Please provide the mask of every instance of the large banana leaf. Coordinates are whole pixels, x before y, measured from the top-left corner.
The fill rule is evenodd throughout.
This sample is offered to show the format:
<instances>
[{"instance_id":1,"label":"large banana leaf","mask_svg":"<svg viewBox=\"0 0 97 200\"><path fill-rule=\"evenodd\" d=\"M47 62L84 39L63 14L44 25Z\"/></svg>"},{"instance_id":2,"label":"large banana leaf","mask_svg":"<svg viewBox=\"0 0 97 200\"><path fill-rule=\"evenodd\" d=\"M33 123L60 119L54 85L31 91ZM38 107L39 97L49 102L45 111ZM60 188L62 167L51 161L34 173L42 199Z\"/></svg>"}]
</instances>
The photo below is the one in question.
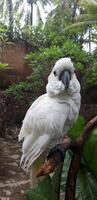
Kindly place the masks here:
<instances>
[{"instance_id":1,"label":"large banana leaf","mask_svg":"<svg viewBox=\"0 0 97 200\"><path fill-rule=\"evenodd\" d=\"M31 190L27 191L27 200L57 200L55 196L56 196L54 192L52 187L51 178L48 176L46 176L43 180L42 182L41 180L37 187L33 188L35 189L29 189Z\"/></svg>"},{"instance_id":2,"label":"large banana leaf","mask_svg":"<svg viewBox=\"0 0 97 200\"><path fill-rule=\"evenodd\" d=\"M59 199L60 185L60 179L61 175L60 175L62 167L61 164L56 170L53 176L52 175L52 179L50 176L46 176L43 180L39 182L38 186L37 186L33 189L28 190L27 193L27 200L57 200Z\"/></svg>"}]
</instances>

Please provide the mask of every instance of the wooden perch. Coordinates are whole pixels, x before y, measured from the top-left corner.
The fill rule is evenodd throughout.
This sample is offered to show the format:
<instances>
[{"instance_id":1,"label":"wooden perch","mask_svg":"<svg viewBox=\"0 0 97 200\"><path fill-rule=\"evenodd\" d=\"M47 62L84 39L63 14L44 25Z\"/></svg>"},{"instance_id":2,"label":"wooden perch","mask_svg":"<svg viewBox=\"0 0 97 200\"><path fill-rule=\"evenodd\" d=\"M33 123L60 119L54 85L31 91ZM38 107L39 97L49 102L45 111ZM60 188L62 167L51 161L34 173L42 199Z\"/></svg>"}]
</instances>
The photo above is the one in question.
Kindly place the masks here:
<instances>
[{"instance_id":1,"label":"wooden perch","mask_svg":"<svg viewBox=\"0 0 97 200\"><path fill-rule=\"evenodd\" d=\"M37 175L37 177L38 177L49 174L49 173L53 172L56 168L62 161L62 160L61 156L59 152L55 152L51 157L51 158L46 161L40 169ZM71 144L71 139L66 135L67 136L63 138L65 139L61 142L63 143L60 143L61 149L63 149L65 155L65 151L69 148L70 148Z\"/></svg>"},{"instance_id":2,"label":"wooden perch","mask_svg":"<svg viewBox=\"0 0 97 200\"><path fill-rule=\"evenodd\" d=\"M76 152L80 152L81 154L83 147L83 146L87 138L90 133L92 128L97 124L97 115L96 117L92 119L92 120L87 123L83 130L83 131L79 137L79 139L78 137L75 141L71 141L71 140L68 136L64 137L63 141L60 143L60 147L63 148L64 152L64 156L67 149L71 149L75 152L76 150ZM39 177L50 173L54 171L58 165L62 162L62 159L60 153L56 152L55 151L55 155L54 153L51 158L48 158L50 159L46 161L40 169L37 175ZM74 160L73 162L75 162ZM80 164L80 161L79 162Z\"/></svg>"}]
</instances>

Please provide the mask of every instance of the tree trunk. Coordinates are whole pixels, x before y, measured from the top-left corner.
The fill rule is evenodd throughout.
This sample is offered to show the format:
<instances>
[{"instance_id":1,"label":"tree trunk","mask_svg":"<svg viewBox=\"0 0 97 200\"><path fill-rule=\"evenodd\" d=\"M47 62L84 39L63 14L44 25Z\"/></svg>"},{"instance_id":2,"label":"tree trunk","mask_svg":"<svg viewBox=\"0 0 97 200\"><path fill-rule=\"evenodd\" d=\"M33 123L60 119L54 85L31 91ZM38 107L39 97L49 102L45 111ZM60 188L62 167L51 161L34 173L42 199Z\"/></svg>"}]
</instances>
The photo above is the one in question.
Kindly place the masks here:
<instances>
[{"instance_id":1,"label":"tree trunk","mask_svg":"<svg viewBox=\"0 0 97 200\"><path fill-rule=\"evenodd\" d=\"M91 27L89 27L89 53L91 53Z\"/></svg>"},{"instance_id":2,"label":"tree trunk","mask_svg":"<svg viewBox=\"0 0 97 200\"><path fill-rule=\"evenodd\" d=\"M31 20L31 26L33 26L33 0L31 0L31 17L30 22Z\"/></svg>"},{"instance_id":3,"label":"tree trunk","mask_svg":"<svg viewBox=\"0 0 97 200\"><path fill-rule=\"evenodd\" d=\"M77 0L74 0L73 10L72 15L72 21L74 24L74 19L76 15L77 5Z\"/></svg>"},{"instance_id":4,"label":"tree trunk","mask_svg":"<svg viewBox=\"0 0 97 200\"><path fill-rule=\"evenodd\" d=\"M12 0L7 0L8 6L9 20L9 37L12 38L13 36L13 7Z\"/></svg>"}]
</instances>

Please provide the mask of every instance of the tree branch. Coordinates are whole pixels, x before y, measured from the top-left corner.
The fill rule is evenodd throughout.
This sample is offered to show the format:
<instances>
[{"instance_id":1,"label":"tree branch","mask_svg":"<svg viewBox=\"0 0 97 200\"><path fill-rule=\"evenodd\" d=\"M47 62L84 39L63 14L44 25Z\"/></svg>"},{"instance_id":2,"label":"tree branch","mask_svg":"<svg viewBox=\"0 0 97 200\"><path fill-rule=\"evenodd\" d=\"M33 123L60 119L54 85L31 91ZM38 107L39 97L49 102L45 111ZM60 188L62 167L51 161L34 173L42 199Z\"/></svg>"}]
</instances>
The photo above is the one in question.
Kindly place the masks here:
<instances>
[{"instance_id":1,"label":"tree branch","mask_svg":"<svg viewBox=\"0 0 97 200\"><path fill-rule=\"evenodd\" d=\"M63 161L61 156L59 152L54 152L56 153L53 153L51 157L46 161L40 169L37 174L37 177L43 176L53 172L59 164ZM71 144L71 142L72 142L70 138L66 135L64 138L64 139L60 145L61 149L63 149L64 153L64 157L65 155L65 153L68 148L70 148Z\"/></svg>"},{"instance_id":2,"label":"tree branch","mask_svg":"<svg viewBox=\"0 0 97 200\"><path fill-rule=\"evenodd\" d=\"M76 181L79 168L82 156L83 148L83 144L78 151L75 151L75 153L73 153L72 159L70 165L68 175L66 182L65 198L65 200L75 200L75 195Z\"/></svg>"}]
</instances>

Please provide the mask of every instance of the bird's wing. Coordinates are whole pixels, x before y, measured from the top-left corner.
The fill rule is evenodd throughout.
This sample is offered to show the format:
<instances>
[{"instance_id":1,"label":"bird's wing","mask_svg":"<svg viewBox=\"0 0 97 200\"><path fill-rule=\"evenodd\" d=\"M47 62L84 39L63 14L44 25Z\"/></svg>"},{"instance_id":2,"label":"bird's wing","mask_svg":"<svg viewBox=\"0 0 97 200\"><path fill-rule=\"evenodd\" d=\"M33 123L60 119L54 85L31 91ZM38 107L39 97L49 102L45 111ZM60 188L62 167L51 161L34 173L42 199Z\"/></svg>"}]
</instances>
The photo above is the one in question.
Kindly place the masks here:
<instances>
[{"instance_id":1,"label":"bird's wing","mask_svg":"<svg viewBox=\"0 0 97 200\"><path fill-rule=\"evenodd\" d=\"M34 162L45 150L45 148L46 150L48 146L50 141L50 136L44 133L43 135L38 138L35 142L34 144L33 141L33 137L30 135L29 135L25 138L23 143L22 150L23 153L21 159L20 164L23 169L27 171Z\"/></svg>"},{"instance_id":2,"label":"bird's wing","mask_svg":"<svg viewBox=\"0 0 97 200\"><path fill-rule=\"evenodd\" d=\"M37 137L41 135L43 133L49 133L52 131L53 133L56 132L56 128L59 133L61 129L62 131L62 126L63 126L67 117L69 109L69 107L66 103L62 104L58 102L54 99L49 98L47 95L43 95L34 102L27 112L23 122L23 124L19 134L19 141L26 137L26 136L30 134L34 136L32 137Z\"/></svg>"},{"instance_id":3,"label":"bird's wing","mask_svg":"<svg viewBox=\"0 0 97 200\"><path fill-rule=\"evenodd\" d=\"M41 101L43 103L45 98L45 94L43 95L42 95L32 103L32 104L28 110L23 121L23 122L20 132L18 136L18 140L20 141L25 137L30 134L31 134L32 130L32 125L31 124L33 120L34 116L35 114L36 116L36 110L38 110L41 104Z\"/></svg>"}]
</instances>

